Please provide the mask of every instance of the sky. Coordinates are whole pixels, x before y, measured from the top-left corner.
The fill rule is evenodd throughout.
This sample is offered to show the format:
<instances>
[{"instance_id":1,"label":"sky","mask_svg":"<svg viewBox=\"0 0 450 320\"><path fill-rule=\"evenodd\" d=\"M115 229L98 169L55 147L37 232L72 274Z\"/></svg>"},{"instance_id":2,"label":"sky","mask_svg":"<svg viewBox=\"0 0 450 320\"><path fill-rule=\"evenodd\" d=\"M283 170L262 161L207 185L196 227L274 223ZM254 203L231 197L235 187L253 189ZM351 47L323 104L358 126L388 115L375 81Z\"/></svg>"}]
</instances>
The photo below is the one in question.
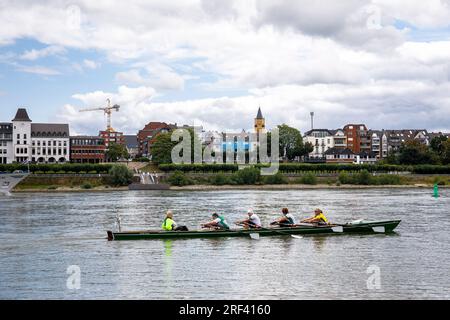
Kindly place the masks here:
<instances>
[{"instance_id":1,"label":"sky","mask_svg":"<svg viewBox=\"0 0 450 320\"><path fill-rule=\"evenodd\" d=\"M112 116L113 128L133 135L149 121L163 121L172 123L203 126L206 130L237 131L251 128L260 105L269 128L285 123L304 132L310 129L309 112L315 111L315 127L334 129L349 123L364 123L371 129L423 129L450 132L450 0L342 0L194 0L67 1L0 0L0 121L11 121L18 107L26 107L33 122L61 122L70 124L71 134L96 134L107 125L102 111L78 112L84 108L105 107L107 98L122 108Z\"/></svg>"}]
</instances>

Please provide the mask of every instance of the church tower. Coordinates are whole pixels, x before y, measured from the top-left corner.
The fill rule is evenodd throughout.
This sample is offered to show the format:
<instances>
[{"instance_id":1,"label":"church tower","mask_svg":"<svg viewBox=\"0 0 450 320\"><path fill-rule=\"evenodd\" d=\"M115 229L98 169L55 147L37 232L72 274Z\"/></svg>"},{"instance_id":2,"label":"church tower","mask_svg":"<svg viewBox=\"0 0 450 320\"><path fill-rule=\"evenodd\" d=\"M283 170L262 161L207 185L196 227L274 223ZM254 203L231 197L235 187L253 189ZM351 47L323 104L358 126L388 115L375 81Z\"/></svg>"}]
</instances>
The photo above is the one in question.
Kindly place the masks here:
<instances>
[{"instance_id":1,"label":"church tower","mask_svg":"<svg viewBox=\"0 0 450 320\"><path fill-rule=\"evenodd\" d=\"M257 134L261 133L265 133L266 131L265 123L265 119L262 114L260 106L258 110L257 116L255 119L255 123L254 127L255 131Z\"/></svg>"}]
</instances>

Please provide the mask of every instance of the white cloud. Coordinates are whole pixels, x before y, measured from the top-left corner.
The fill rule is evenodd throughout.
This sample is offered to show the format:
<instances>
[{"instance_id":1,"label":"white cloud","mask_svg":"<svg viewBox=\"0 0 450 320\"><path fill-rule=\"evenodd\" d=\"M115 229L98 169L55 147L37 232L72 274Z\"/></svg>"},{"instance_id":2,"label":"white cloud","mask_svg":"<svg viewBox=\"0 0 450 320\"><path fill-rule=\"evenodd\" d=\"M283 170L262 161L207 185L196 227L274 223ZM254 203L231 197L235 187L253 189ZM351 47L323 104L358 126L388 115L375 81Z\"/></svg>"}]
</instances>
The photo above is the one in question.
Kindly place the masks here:
<instances>
[{"instance_id":1,"label":"white cloud","mask_svg":"<svg viewBox=\"0 0 450 320\"><path fill-rule=\"evenodd\" d=\"M96 68L100 67L100 63L98 63L94 61L88 59L84 59L83 61L83 65L88 68L91 69L98 69Z\"/></svg>"},{"instance_id":2,"label":"white cloud","mask_svg":"<svg viewBox=\"0 0 450 320\"><path fill-rule=\"evenodd\" d=\"M43 66L36 65L32 66L18 65L16 69L22 72L48 76L59 75L60 73L59 71L54 69Z\"/></svg>"},{"instance_id":3,"label":"white cloud","mask_svg":"<svg viewBox=\"0 0 450 320\"><path fill-rule=\"evenodd\" d=\"M349 121L367 122L371 126L448 127L438 114L449 115L448 88L450 72L450 43L448 39L427 43L408 40L409 29L397 30L393 24L399 20L419 28L440 28L449 26L450 17L448 1L386 0L315 1L311 0L235 0L129 1L120 3L107 1L34 2L5 0L3 5L9 9L0 11L0 44L23 38L31 38L56 48L98 51L107 58L102 64L112 63L123 71L116 73L115 80L120 85L116 93L99 91L73 95L86 105L102 105L107 97L119 101L124 108L112 117L120 129L133 132L151 119L185 123L196 120L214 128L249 128L259 103L272 125L285 121L307 130L309 109L317 109L317 123L331 127L341 126ZM223 99L194 99L169 103L155 103L149 99L157 94L165 94L193 88L203 93L224 90ZM67 112L81 132L92 119L84 120L85 114ZM49 75L58 71L36 66L17 68ZM191 78L202 79L201 74L207 74L203 83L187 86ZM98 68L98 63L87 59L81 65L87 68ZM33 58L45 55L40 51L29 51L26 56ZM247 92L237 98L227 93L234 91ZM100 112L97 126L103 123ZM74 106L66 105L67 111Z\"/></svg>"},{"instance_id":4,"label":"white cloud","mask_svg":"<svg viewBox=\"0 0 450 320\"><path fill-rule=\"evenodd\" d=\"M32 61L49 56L62 54L66 52L66 51L63 47L55 45L52 45L40 50L34 49L25 51L21 56L20 54L20 59L24 60L28 60Z\"/></svg>"}]
</instances>

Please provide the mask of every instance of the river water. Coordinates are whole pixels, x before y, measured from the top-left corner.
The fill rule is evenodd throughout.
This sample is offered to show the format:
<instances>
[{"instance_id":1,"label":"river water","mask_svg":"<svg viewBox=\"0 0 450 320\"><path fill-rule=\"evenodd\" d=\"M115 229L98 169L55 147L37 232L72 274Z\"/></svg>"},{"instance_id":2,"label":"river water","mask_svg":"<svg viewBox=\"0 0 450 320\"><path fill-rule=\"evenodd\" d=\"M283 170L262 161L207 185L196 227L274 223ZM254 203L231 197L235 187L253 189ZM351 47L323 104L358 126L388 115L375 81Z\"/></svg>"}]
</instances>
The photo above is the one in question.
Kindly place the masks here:
<instances>
[{"instance_id":1,"label":"river water","mask_svg":"<svg viewBox=\"0 0 450 320\"><path fill-rule=\"evenodd\" d=\"M51 193L17 194L8 197L0 196L0 299L274 299L450 299L450 190L441 190L441 198L433 198L430 189L356 189L351 190L227 191L152 191L87 193ZM265 224L278 217L279 209L285 206L298 218L310 216L315 207L321 207L331 221L344 222L362 218L369 220L403 219L395 234L304 236L301 240L286 236L262 238L258 241L247 238L121 241L107 242L105 230L114 228L116 211L121 214L123 230L160 227L165 209L173 209L177 222L193 229L208 218L212 211L223 213L230 222L244 217L247 209L252 208L259 214ZM80 278L73 278L72 271L80 270Z\"/></svg>"}]
</instances>

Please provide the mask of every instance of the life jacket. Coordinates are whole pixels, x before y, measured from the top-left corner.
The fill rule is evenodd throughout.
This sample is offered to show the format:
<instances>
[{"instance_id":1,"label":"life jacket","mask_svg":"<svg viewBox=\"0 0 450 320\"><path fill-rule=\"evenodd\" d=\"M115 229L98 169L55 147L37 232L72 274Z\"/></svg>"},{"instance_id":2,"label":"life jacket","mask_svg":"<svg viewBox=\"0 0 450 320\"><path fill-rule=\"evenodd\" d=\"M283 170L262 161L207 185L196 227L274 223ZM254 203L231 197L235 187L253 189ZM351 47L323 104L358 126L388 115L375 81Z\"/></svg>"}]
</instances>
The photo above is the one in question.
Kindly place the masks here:
<instances>
[{"instance_id":1,"label":"life jacket","mask_svg":"<svg viewBox=\"0 0 450 320\"><path fill-rule=\"evenodd\" d=\"M315 216L314 218L317 219L319 219L326 223L328 223L328 220L323 213L319 213L321 214Z\"/></svg>"},{"instance_id":2,"label":"life jacket","mask_svg":"<svg viewBox=\"0 0 450 320\"><path fill-rule=\"evenodd\" d=\"M172 231L173 229L174 220L173 220L170 218L165 218L163 223L162 225L162 229L168 231Z\"/></svg>"}]
</instances>

